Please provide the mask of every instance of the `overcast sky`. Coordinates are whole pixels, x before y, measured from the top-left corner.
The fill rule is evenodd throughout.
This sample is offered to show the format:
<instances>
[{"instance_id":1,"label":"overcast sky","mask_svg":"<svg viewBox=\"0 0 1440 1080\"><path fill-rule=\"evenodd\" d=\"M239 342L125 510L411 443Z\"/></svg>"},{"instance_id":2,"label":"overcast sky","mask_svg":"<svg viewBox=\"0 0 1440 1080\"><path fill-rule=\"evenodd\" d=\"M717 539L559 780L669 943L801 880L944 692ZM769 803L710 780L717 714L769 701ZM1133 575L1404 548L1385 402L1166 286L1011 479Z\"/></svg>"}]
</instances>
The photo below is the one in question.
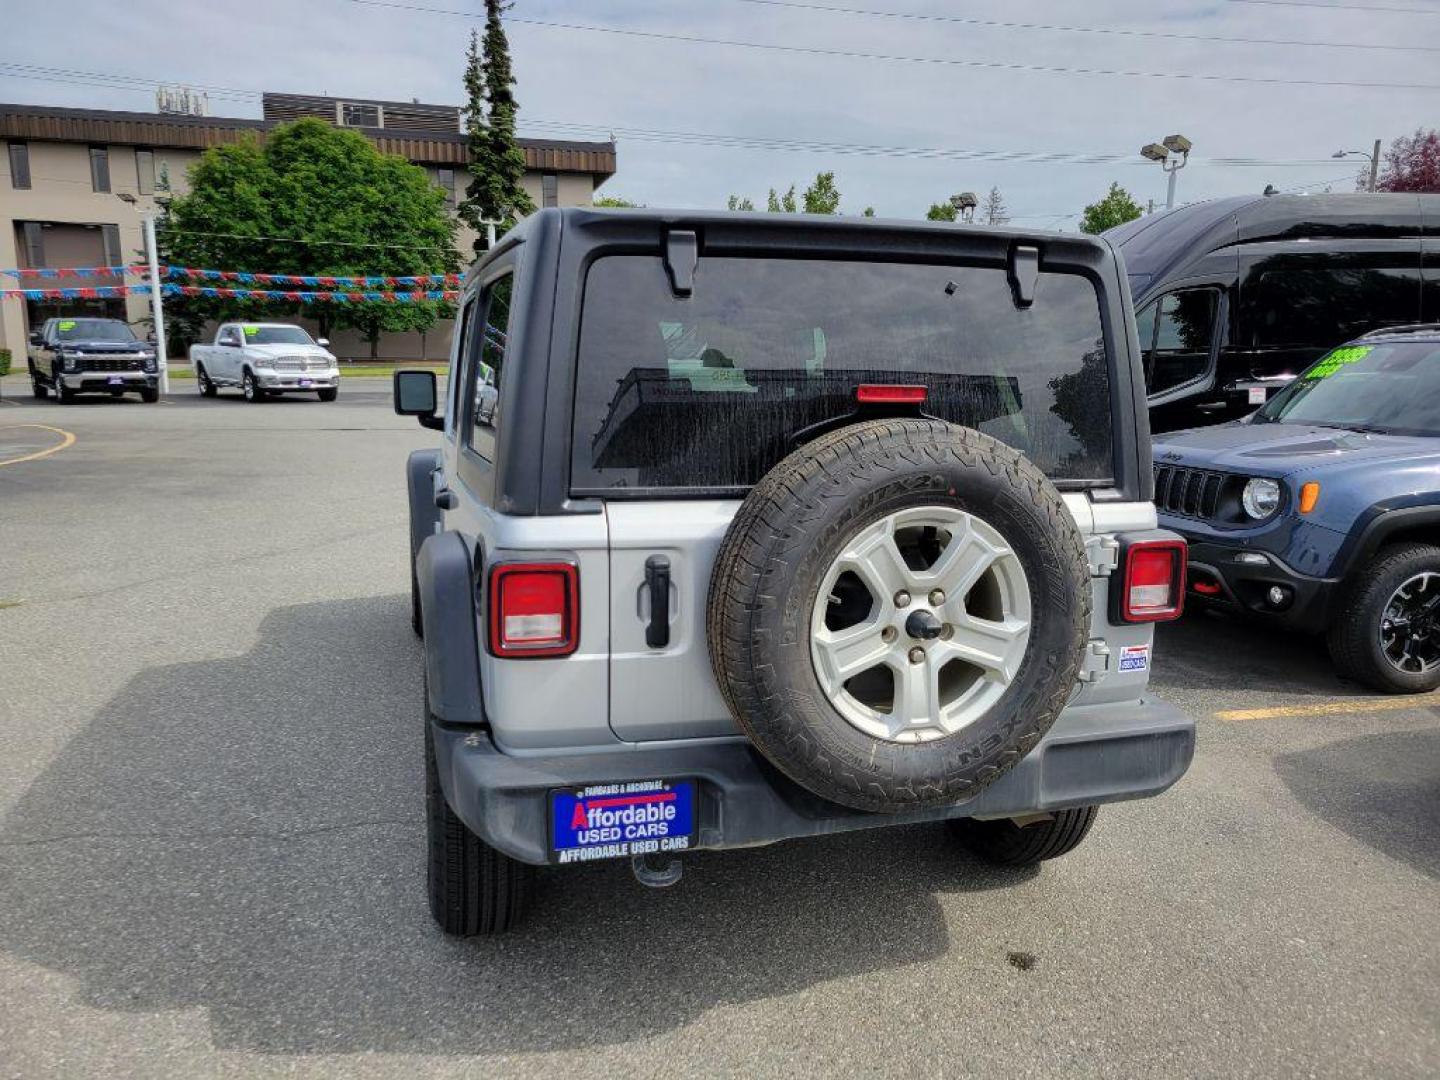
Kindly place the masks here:
<instances>
[{"instance_id":1,"label":"overcast sky","mask_svg":"<svg viewBox=\"0 0 1440 1080\"><path fill-rule=\"evenodd\" d=\"M1440 5L1433 0L854 0L518 0L509 14L522 135L602 139L612 128L896 148L1119 155L1122 161L1096 163L970 160L691 144L618 134L619 172L603 189L654 206L719 207L733 191L763 203L765 192L833 168L847 213L873 205L882 216L916 217L955 191L1000 188L1013 215L1027 225L1073 228L1078 211L1117 179L1141 200L1164 201L1165 177L1136 153L1141 145L1179 131L1194 140L1195 157L1179 178L1180 201L1278 188L1351 190L1360 161L1334 162L1330 154L1440 124ZM137 0L13 5L0 49L0 101L153 111L153 90L17 75L18 64L249 91L255 96L211 94L212 114L258 117L260 90L459 103L464 46L477 0L253 0L229 6ZM1253 82L1074 73L1081 68L1278 81ZM681 41L644 34L720 39L833 54ZM1331 43L1278 45L1189 40L1185 36ZM1215 158L1260 158L1304 165L1224 166ZM982 25L985 21L1089 28L1091 32ZM1411 84L1401 88L1300 84L1306 82ZM1067 72L976 66L987 64L1073 69Z\"/></svg>"}]
</instances>

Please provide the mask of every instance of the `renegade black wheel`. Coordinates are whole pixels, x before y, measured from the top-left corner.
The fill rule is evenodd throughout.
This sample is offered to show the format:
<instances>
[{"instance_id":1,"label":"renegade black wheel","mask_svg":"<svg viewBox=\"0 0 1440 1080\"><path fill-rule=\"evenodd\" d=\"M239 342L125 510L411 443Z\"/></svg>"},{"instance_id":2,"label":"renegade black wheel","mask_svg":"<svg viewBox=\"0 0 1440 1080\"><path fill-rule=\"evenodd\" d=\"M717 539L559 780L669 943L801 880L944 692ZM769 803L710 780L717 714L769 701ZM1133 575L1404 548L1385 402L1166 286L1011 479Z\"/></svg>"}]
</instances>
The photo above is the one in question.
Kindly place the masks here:
<instances>
[{"instance_id":1,"label":"renegade black wheel","mask_svg":"<svg viewBox=\"0 0 1440 1080\"><path fill-rule=\"evenodd\" d=\"M196 364L196 378L200 394L205 397L217 397L218 389L211 379L203 365Z\"/></svg>"},{"instance_id":2,"label":"renegade black wheel","mask_svg":"<svg viewBox=\"0 0 1440 1080\"><path fill-rule=\"evenodd\" d=\"M427 878L431 914L445 933L458 936L492 935L509 931L522 917L527 906L532 868L495 850L470 831L448 806L440 784L427 706L425 718L426 797L429 853Z\"/></svg>"},{"instance_id":3,"label":"renegade black wheel","mask_svg":"<svg viewBox=\"0 0 1440 1080\"><path fill-rule=\"evenodd\" d=\"M1090 582L1084 547L1073 520L1052 484L1020 454L984 434L936 421L894 420L861 424L826 435L787 457L755 487L740 508L716 558L708 611L708 637L715 676L738 723L759 750L787 775L816 794L854 808L890 812L970 798L1028 753L1052 725L1073 687L1090 625Z\"/></svg>"},{"instance_id":4,"label":"renegade black wheel","mask_svg":"<svg viewBox=\"0 0 1440 1080\"><path fill-rule=\"evenodd\" d=\"M246 401L252 403L258 403L265 400L266 394L259 386L251 372L247 369L243 374L241 386L243 396Z\"/></svg>"},{"instance_id":5,"label":"renegade black wheel","mask_svg":"<svg viewBox=\"0 0 1440 1080\"><path fill-rule=\"evenodd\" d=\"M1421 693L1440 688L1440 547L1418 543L1402 543L1385 548L1347 589L1341 609L1330 631L1328 645L1339 672L1382 691L1397 693Z\"/></svg>"},{"instance_id":6,"label":"renegade black wheel","mask_svg":"<svg viewBox=\"0 0 1440 1080\"><path fill-rule=\"evenodd\" d=\"M1088 806L1057 811L1046 819L1020 825L1009 819L986 821L959 819L950 823L953 832L970 851L987 862L1012 867L1028 866L1066 854L1080 844L1089 833L1098 812L1098 807Z\"/></svg>"},{"instance_id":7,"label":"renegade black wheel","mask_svg":"<svg viewBox=\"0 0 1440 1080\"><path fill-rule=\"evenodd\" d=\"M321 402L333 402L337 400L338 394L338 388L322 388L317 391L317 396Z\"/></svg>"}]
</instances>

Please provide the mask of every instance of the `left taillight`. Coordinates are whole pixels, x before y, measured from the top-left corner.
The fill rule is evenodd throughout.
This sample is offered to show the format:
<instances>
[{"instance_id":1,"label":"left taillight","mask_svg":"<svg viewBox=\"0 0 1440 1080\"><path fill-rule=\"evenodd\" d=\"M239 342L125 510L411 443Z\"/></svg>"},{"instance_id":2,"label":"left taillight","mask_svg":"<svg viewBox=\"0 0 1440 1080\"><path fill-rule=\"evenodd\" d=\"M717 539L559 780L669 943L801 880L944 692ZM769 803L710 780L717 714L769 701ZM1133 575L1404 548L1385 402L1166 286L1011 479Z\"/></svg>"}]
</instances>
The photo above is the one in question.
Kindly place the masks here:
<instances>
[{"instance_id":1,"label":"left taillight","mask_svg":"<svg viewBox=\"0 0 1440 1080\"><path fill-rule=\"evenodd\" d=\"M572 654L578 646L579 628L578 568L573 564L554 562L536 563L497 563L492 567L488 578L489 647L493 656L509 658L557 657Z\"/></svg>"},{"instance_id":2,"label":"left taillight","mask_svg":"<svg viewBox=\"0 0 1440 1080\"><path fill-rule=\"evenodd\" d=\"M1120 621L1131 623L1155 622L1176 619L1182 614L1187 562L1187 544L1176 536L1160 539L1145 539L1122 543L1120 585L1117 610Z\"/></svg>"}]
</instances>

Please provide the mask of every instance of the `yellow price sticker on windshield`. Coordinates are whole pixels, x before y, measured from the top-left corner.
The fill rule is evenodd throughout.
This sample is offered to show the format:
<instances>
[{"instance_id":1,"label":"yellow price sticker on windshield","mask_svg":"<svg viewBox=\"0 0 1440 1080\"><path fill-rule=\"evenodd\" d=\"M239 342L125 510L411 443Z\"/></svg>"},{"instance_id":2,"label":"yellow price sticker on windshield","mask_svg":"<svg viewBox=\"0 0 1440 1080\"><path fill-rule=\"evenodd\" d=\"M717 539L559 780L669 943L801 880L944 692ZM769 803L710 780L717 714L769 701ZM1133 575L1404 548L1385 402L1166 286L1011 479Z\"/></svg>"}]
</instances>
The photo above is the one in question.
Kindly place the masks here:
<instances>
[{"instance_id":1,"label":"yellow price sticker on windshield","mask_svg":"<svg viewBox=\"0 0 1440 1080\"><path fill-rule=\"evenodd\" d=\"M1361 360L1373 350L1373 346L1349 346L1336 349L1320 360L1306 375L1306 379L1321 379L1332 375L1346 366Z\"/></svg>"},{"instance_id":2,"label":"yellow price sticker on windshield","mask_svg":"<svg viewBox=\"0 0 1440 1080\"><path fill-rule=\"evenodd\" d=\"M58 323L58 329L61 331L69 331L74 329L76 325L76 320L65 320Z\"/></svg>"}]
</instances>

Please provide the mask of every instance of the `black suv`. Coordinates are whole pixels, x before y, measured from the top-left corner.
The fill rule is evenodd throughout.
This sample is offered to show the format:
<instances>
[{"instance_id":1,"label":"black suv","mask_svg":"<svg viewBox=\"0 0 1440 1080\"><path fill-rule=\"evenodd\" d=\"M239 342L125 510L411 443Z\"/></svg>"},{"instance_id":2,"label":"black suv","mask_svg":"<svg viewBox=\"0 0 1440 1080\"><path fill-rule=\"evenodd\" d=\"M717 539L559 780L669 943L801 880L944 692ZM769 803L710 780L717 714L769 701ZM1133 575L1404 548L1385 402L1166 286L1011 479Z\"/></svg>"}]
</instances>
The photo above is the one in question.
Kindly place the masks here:
<instances>
[{"instance_id":1,"label":"black suv","mask_svg":"<svg viewBox=\"0 0 1440 1080\"><path fill-rule=\"evenodd\" d=\"M1195 746L1192 721L1147 693L1153 621L1176 616L1183 594L1184 542L1155 528L1148 432L1133 323L1118 258L1106 241L1076 236L799 216L545 209L507 235L467 277L444 402L430 372L396 374L396 408L444 434L409 460L413 618L424 639L430 906L449 933L499 932L519 917L532 867L626 857L647 885L673 882L681 852L944 819L981 855L1013 866L1062 855L1085 838L1100 803L1159 794L1185 772Z\"/></svg>"}]
</instances>

